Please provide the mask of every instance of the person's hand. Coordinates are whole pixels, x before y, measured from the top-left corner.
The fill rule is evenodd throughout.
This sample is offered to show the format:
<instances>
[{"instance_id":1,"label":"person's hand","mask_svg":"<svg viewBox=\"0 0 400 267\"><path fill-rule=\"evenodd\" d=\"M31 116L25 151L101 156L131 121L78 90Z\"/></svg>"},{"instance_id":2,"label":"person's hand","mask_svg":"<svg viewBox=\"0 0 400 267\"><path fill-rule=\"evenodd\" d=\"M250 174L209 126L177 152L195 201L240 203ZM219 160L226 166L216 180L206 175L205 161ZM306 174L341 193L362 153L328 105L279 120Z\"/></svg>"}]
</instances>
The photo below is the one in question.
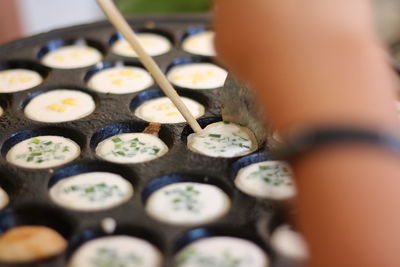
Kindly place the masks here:
<instances>
[{"instance_id":1,"label":"person's hand","mask_svg":"<svg viewBox=\"0 0 400 267\"><path fill-rule=\"evenodd\" d=\"M368 38L373 35L372 19L369 1L364 0L247 0L214 0L214 27L216 31L216 47L221 60L232 69L247 78L247 70L253 71L251 66L265 67L264 63L273 62L275 58L279 61L287 59L292 62L297 58L304 60L312 55L307 53L315 53L318 46L337 41L340 38Z\"/></svg>"},{"instance_id":2,"label":"person's hand","mask_svg":"<svg viewBox=\"0 0 400 267\"><path fill-rule=\"evenodd\" d=\"M383 124L382 115L392 121L397 120L394 109L394 96L390 89L394 88L392 79L381 44L374 32L372 13L368 0L215 0L214 25L216 33L216 48L220 59L230 71L250 84L265 108L269 122L279 131L283 132L294 127L310 126L323 123L336 123Z\"/></svg>"}]
</instances>

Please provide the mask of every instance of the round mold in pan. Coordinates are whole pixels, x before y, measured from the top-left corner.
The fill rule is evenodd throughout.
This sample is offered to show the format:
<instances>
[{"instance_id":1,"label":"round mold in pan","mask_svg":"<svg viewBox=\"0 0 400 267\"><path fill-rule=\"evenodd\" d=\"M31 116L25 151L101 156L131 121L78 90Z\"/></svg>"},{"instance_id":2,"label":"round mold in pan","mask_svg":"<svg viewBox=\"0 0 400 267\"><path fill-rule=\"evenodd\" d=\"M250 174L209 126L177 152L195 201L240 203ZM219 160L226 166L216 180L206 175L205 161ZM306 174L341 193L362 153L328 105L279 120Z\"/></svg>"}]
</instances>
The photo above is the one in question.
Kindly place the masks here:
<instances>
[{"instance_id":1,"label":"round mold in pan","mask_svg":"<svg viewBox=\"0 0 400 267\"><path fill-rule=\"evenodd\" d=\"M95 49L101 54L103 59L107 51L102 43L98 41L91 39L78 38L74 39L55 39L50 41L45 45L38 50L37 55L37 59L41 60L50 52L52 52L58 49L66 46L75 45L82 45L90 47ZM95 64L96 63L85 66L73 68L52 68L55 69L62 70L87 68L87 67Z\"/></svg>"},{"instance_id":2,"label":"round mold in pan","mask_svg":"<svg viewBox=\"0 0 400 267\"><path fill-rule=\"evenodd\" d=\"M25 140L33 137L50 135L48 136L59 136L67 138L75 142L80 147L81 155L86 144L86 139L84 135L78 131L65 127L47 126L35 128L20 131L13 134L4 142L1 148L1 153L4 159L6 158L8 151L13 147L19 143ZM57 166L58 167L67 164L67 163ZM78 156L77 158L82 157Z\"/></svg>"},{"instance_id":3,"label":"round mold in pan","mask_svg":"<svg viewBox=\"0 0 400 267\"><path fill-rule=\"evenodd\" d=\"M90 90L78 86L72 85L67 85L69 84L65 85L55 86L50 86L34 92L21 100L19 104L18 113L22 116L27 120L38 122L39 122L26 117L25 113L25 109L28 104L36 97L42 94L57 90L66 90L77 91L86 94L91 97L95 105L94 111L85 116L78 119L60 122L44 122L47 123L63 123L81 120L89 120L94 117L95 117L94 113L99 109L100 102L100 98L97 94Z\"/></svg>"},{"instance_id":4,"label":"round mold in pan","mask_svg":"<svg viewBox=\"0 0 400 267\"><path fill-rule=\"evenodd\" d=\"M32 71L36 72L42 77L43 81L39 84L33 87L13 92L1 92L0 90L0 94L9 94L26 91L29 90L34 89L42 84L48 79L51 74L51 69L45 66L34 61L28 60L8 60L10 61L0 62L0 71L6 70L17 69L23 69Z\"/></svg>"},{"instance_id":5,"label":"round mold in pan","mask_svg":"<svg viewBox=\"0 0 400 267\"><path fill-rule=\"evenodd\" d=\"M163 91L159 89L150 89L140 93L135 97L133 99L130 104L130 108L133 114L134 112L135 114L135 110L141 105L147 101L162 97L166 97ZM210 106L210 102L209 98L200 92L185 90L178 89L177 92L179 96L188 98L193 100L203 105L204 109L206 114ZM144 121L140 118L136 117L136 115L133 115L139 120ZM178 124L187 123L185 122L181 122L183 123L175 123Z\"/></svg>"},{"instance_id":6,"label":"round mold in pan","mask_svg":"<svg viewBox=\"0 0 400 267\"><path fill-rule=\"evenodd\" d=\"M101 227L97 226L92 228L88 228L84 229L79 233L73 236L71 240L70 244L67 250L67 255L69 259L75 251L81 246L85 243L94 239L108 236L123 235L130 236L142 239L155 246L163 255L166 249L165 239L164 241L161 237L162 236L160 232L154 229L149 230L149 229L142 226L138 226L130 224L129 225L124 223L120 224L117 223L115 230L111 233L105 232Z\"/></svg>"},{"instance_id":7,"label":"round mold in pan","mask_svg":"<svg viewBox=\"0 0 400 267\"><path fill-rule=\"evenodd\" d=\"M121 122L113 124L108 125L102 128L94 133L90 140L90 147L95 155L95 151L98 144L102 141L113 136L125 133L139 133L143 132L145 128L150 124L142 121L124 121L126 122ZM174 140L173 134L167 126L161 125L159 134L159 138L168 146L169 150L172 148Z\"/></svg>"},{"instance_id":8,"label":"round mold in pan","mask_svg":"<svg viewBox=\"0 0 400 267\"><path fill-rule=\"evenodd\" d=\"M219 189L224 193L227 198L229 202L229 206L224 208L223 213L216 215L214 213L212 218L203 218L200 222L196 222L192 221L188 223L184 223L177 221L172 222L168 219L163 218L154 216L148 213L147 214L155 220L166 224L178 226L189 226L202 225L214 222L219 220L227 216L230 212L233 207L232 198L233 200L233 189L220 179L206 175L174 173L166 175L153 179L146 184L144 186L142 193L142 201L144 206L147 206L147 202L151 195L157 191L167 186L180 183L187 183L187 182L214 186Z\"/></svg>"},{"instance_id":9,"label":"round mold in pan","mask_svg":"<svg viewBox=\"0 0 400 267\"><path fill-rule=\"evenodd\" d=\"M207 184L213 185L219 188L226 193L229 198L233 198L233 189L220 179L214 177L210 177L206 175L192 174L188 174L176 173L174 174L170 174L155 178L150 181L147 184L146 183L142 192L142 202L145 203L152 193L164 187L175 183L186 182L191 182Z\"/></svg>"},{"instance_id":10,"label":"round mold in pan","mask_svg":"<svg viewBox=\"0 0 400 267\"><path fill-rule=\"evenodd\" d=\"M0 235L7 231L18 226L43 226L51 228L63 236L67 242L69 241L75 231L76 219L68 214L57 208L52 207L46 204L36 203L31 203L22 205L13 209L7 209L0 213ZM26 263L0 263L1 266L8 267L19 267L38 266L49 267L53 266L58 267L63 265L66 249L63 252L36 262Z\"/></svg>"},{"instance_id":11,"label":"round mold in pan","mask_svg":"<svg viewBox=\"0 0 400 267\"><path fill-rule=\"evenodd\" d=\"M203 56L191 56L193 57L188 57L178 58L174 59L166 68L165 72L167 77L174 67L176 67L193 64L200 63L206 63L214 65L224 70L224 69L219 66L212 58ZM220 89L224 87L224 85L217 87L205 88L193 88L183 87L175 84L171 81L170 81L176 88L181 89L188 90L203 91L216 90ZM225 85L226 79L226 77L224 83Z\"/></svg>"},{"instance_id":12,"label":"round mold in pan","mask_svg":"<svg viewBox=\"0 0 400 267\"><path fill-rule=\"evenodd\" d=\"M69 207L62 205L61 206L66 209L69 210L82 213L89 213L109 211L109 210L120 207L126 204L132 200L136 195L138 179L135 173L129 168L111 163L106 162L94 161L81 161L58 170L53 174L49 181L48 186L49 190L56 184L62 180L73 176L87 173L96 172L105 172L113 174L119 175L131 185L133 190L132 195L128 198L124 197L124 201L115 201L110 204L105 208L94 207L89 205L89 207L81 208L73 207ZM48 196L49 201L51 199L50 194Z\"/></svg>"},{"instance_id":13,"label":"round mold in pan","mask_svg":"<svg viewBox=\"0 0 400 267\"><path fill-rule=\"evenodd\" d=\"M151 28L153 29L147 28L142 28L144 27L136 29L135 28L135 33L139 34L142 33L149 33L158 35L165 38L169 41L171 46L169 51L165 53L155 56L156 57L164 56L165 55L171 52L174 47L176 42L175 41L174 35L169 31L161 28ZM139 59L136 57L131 57L119 55L113 52L111 47L113 46L116 41L124 39L123 35L118 32L116 32L112 34L112 35L109 39L108 44L110 48L111 53L114 55L126 58L137 59Z\"/></svg>"},{"instance_id":14,"label":"round mold in pan","mask_svg":"<svg viewBox=\"0 0 400 267\"><path fill-rule=\"evenodd\" d=\"M205 117L197 120L199 124L203 129L208 125L214 123L223 121L222 117ZM186 125L183 129L181 135L181 140L186 146L187 144L187 138L190 134L194 133L190 126ZM239 158L250 155L254 153L260 153L260 152L265 150L265 143L261 143L263 144L258 144L258 146L257 150L249 154L242 156L238 156L230 158L224 158L220 157L221 159L230 160ZM198 153L195 153L205 157L209 157ZM216 158L214 159L218 159L220 158Z\"/></svg>"},{"instance_id":15,"label":"round mold in pan","mask_svg":"<svg viewBox=\"0 0 400 267\"><path fill-rule=\"evenodd\" d=\"M237 160L231 164L230 169L230 174L229 176L235 185L235 180L239 171L244 168L252 164L267 161L276 161L273 156L266 152L260 152L254 153L243 157ZM288 207L292 204L293 200L293 196L289 198L279 199L267 198L269 197L262 198L248 194L243 192L238 188L237 189L241 192L249 197L258 199L261 201L268 201L279 207Z\"/></svg>"},{"instance_id":16,"label":"round mold in pan","mask_svg":"<svg viewBox=\"0 0 400 267\"><path fill-rule=\"evenodd\" d=\"M97 91L89 87L88 84L91 78L98 73L104 70L111 69L117 67L136 67L142 69L147 72L147 71L142 64L138 62L129 61L125 61L119 60L121 61L110 61L100 62L94 66L89 69L86 73L84 77L84 81L87 85L89 89L97 93L103 94L105 93ZM117 95L132 94L140 92L150 88L154 85L154 81L153 80L153 84L148 87L134 92L130 92L122 94L116 94ZM116 95L114 94L109 92L104 94L110 94Z\"/></svg>"},{"instance_id":17,"label":"round mold in pan","mask_svg":"<svg viewBox=\"0 0 400 267\"><path fill-rule=\"evenodd\" d=\"M189 27L180 39L180 48L184 51L192 55L196 56L211 57L215 57L215 55L211 55L201 54L191 52L184 49L183 45L187 38L189 38L201 33L209 31L213 31L210 27L202 26L191 26L193 27Z\"/></svg>"},{"instance_id":18,"label":"round mold in pan","mask_svg":"<svg viewBox=\"0 0 400 267\"><path fill-rule=\"evenodd\" d=\"M274 256L271 249L266 242L263 241L251 227L237 229L229 225L215 225L207 227L201 227L190 230L179 237L175 241L173 249L175 256L183 249L194 242L203 239L213 237L232 237L247 240L253 243L261 249L265 254L269 261L271 266L274 260Z\"/></svg>"}]
</instances>

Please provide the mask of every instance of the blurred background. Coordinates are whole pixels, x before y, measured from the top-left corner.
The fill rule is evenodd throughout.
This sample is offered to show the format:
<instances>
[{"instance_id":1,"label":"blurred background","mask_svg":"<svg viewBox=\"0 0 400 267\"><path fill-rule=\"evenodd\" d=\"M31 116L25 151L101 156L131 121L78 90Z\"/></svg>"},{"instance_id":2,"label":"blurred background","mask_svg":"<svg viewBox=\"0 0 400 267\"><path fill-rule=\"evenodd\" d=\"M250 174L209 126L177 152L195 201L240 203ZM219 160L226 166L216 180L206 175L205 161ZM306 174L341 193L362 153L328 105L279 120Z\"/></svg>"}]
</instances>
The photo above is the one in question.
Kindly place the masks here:
<instances>
[{"instance_id":1,"label":"blurred background","mask_svg":"<svg viewBox=\"0 0 400 267\"><path fill-rule=\"evenodd\" d=\"M0 44L18 38L51 30L57 28L96 21L104 19L102 12L97 6L95 0L0 0ZM116 0L118 7L122 10L125 15L150 14L193 13L203 13L209 11L212 0ZM387 42L391 43L400 39L400 0L371 0L374 5L378 31Z\"/></svg>"},{"instance_id":2,"label":"blurred background","mask_svg":"<svg viewBox=\"0 0 400 267\"><path fill-rule=\"evenodd\" d=\"M95 0L0 0L0 44L18 38L51 30L57 28L96 21L105 19ZM210 5L210 0L115 0L116 3L125 15L146 14L192 13L199 13L208 12Z\"/></svg>"}]
</instances>

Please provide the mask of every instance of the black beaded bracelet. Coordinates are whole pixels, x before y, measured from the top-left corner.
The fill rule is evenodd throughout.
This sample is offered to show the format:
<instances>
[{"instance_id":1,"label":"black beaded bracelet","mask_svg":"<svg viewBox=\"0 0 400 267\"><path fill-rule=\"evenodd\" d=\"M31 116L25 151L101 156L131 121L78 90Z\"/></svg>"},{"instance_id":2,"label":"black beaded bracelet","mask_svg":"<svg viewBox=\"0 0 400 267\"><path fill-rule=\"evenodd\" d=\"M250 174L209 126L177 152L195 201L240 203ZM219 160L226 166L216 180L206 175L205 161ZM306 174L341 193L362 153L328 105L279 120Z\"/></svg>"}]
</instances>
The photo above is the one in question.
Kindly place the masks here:
<instances>
[{"instance_id":1,"label":"black beaded bracelet","mask_svg":"<svg viewBox=\"0 0 400 267\"><path fill-rule=\"evenodd\" d=\"M359 128L343 127L325 127L306 131L302 131L288 136L282 144L274 153L277 158L288 161L292 161L304 154L319 147L347 143L360 143L376 145L400 156L400 138L387 132L382 132Z\"/></svg>"}]
</instances>

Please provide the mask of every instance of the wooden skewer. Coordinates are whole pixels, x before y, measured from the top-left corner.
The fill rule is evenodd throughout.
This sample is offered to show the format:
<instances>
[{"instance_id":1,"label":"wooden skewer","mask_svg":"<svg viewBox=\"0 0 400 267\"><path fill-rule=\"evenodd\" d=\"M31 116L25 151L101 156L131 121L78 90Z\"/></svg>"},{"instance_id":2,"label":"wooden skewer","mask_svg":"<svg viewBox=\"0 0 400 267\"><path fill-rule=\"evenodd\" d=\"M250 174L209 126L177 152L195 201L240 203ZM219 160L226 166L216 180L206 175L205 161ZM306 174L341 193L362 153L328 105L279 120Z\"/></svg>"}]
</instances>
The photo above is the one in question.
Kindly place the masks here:
<instances>
[{"instance_id":1,"label":"wooden skewer","mask_svg":"<svg viewBox=\"0 0 400 267\"><path fill-rule=\"evenodd\" d=\"M140 43L137 36L131 28L125 19L116 7L112 0L96 0L109 20L119 32L120 32L133 48L144 66L150 72L157 83L161 88L165 94L174 104L193 130L194 132L198 132L202 130L201 127L183 102L173 87L152 57L148 55Z\"/></svg>"}]
</instances>

